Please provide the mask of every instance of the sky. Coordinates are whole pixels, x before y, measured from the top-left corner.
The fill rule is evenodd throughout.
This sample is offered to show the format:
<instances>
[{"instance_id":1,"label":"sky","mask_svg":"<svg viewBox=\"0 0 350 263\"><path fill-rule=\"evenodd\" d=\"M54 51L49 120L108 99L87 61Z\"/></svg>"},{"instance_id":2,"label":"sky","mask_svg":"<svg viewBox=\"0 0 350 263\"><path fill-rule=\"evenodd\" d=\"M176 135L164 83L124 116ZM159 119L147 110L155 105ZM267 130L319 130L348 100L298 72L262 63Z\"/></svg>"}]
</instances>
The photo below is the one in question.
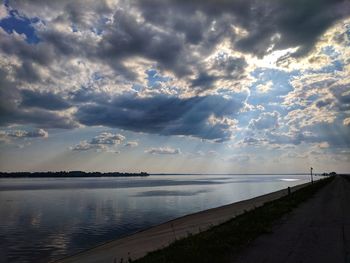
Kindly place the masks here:
<instances>
[{"instance_id":1,"label":"sky","mask_svg":"<svg viewBox=\"0 0 350 263\"><path fill-rule=\"evenodd\" d=\"M78 0L74 1L18 0L5 0L0 5L0 171L56 171L67 170L172 173L307 173L312 165L316 173L335 171L341 173L350 172L350 3L346 0L240 0L194 1L172 0Z\"/></svg>"}]
</instances>

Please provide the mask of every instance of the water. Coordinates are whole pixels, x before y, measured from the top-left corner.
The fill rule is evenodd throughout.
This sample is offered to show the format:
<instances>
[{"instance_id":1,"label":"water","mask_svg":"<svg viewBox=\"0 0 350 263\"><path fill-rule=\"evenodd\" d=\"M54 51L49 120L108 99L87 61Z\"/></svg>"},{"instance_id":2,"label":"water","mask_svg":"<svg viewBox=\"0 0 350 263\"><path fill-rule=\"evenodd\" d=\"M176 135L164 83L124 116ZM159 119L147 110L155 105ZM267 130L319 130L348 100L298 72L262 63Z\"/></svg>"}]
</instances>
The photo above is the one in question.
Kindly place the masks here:
<instances>
[{"instance_id":1,"label":"water","mask_svg":"<svg viewBox=\"0 0 350 263\"><path fill-rule=\"evenodd\" d=\"M148 177L118 178L40 178L0 179L0 262L46 262L63 257L114 239L184 215L250 198L291 186L309 181L309 176L305 175L152 175Z\"/></svg>"}]
</instances>

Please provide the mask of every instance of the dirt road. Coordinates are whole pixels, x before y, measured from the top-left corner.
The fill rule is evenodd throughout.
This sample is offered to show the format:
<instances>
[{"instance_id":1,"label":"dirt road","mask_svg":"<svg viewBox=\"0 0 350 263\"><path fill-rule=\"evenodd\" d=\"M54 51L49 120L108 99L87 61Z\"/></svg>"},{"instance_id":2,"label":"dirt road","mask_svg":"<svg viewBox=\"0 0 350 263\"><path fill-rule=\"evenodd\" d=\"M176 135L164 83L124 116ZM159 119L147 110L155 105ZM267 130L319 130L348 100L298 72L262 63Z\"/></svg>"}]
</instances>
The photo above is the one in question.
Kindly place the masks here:
<instances>
[{"instance_id":1,"label":"dirt road","mask_svg":"<svg viewBox=\"0 0 350 263\"><path fill-rule=\"evenodd\" d=\"M272 263L276 262L291 263L350 263L350 181L338 175L332 182L316 193L316 195L301 205L290 214L286 216L275 225L270 234L266 234L253 241L251 245L245 249L239 257L231 262L248 263Z\"/></svg>"}]
</instances>

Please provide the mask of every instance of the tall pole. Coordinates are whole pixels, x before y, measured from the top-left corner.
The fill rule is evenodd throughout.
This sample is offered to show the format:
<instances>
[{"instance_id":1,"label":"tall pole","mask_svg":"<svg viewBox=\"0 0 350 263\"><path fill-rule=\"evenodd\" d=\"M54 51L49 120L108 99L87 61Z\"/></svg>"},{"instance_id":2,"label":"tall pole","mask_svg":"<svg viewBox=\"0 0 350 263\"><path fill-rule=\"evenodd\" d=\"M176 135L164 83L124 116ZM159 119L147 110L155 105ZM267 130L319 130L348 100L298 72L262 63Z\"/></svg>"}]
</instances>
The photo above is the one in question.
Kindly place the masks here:
<instances>
[{"instance_id":1,"label":"tall pole","mask_svg":"<svg viewBox=\"0 0 350 263\"><path fill-rule=\"evenodd\" d=\"M313 169L311 166L310 170L311 182L312 184L313 182Z\"/></svg>"}]
</instances>

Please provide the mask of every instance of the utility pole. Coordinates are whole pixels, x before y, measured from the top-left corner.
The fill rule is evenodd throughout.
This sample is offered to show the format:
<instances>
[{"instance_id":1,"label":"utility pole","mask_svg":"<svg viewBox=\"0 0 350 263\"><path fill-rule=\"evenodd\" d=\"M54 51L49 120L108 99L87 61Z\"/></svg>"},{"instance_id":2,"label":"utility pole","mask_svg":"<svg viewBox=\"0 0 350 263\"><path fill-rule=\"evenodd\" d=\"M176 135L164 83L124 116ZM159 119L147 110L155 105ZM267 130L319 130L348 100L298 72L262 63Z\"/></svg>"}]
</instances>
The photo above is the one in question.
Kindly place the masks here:
<instances>
[{"instance_id":1,"label":"utility pole","mask_svg":"<svg viewBox=\"0 0 350 263\"><path fill-rule=\"evenodd\" d=\"M311 166L310 170L311 182L313 185L313 169Z\"/></svg>"}]
</instances>

